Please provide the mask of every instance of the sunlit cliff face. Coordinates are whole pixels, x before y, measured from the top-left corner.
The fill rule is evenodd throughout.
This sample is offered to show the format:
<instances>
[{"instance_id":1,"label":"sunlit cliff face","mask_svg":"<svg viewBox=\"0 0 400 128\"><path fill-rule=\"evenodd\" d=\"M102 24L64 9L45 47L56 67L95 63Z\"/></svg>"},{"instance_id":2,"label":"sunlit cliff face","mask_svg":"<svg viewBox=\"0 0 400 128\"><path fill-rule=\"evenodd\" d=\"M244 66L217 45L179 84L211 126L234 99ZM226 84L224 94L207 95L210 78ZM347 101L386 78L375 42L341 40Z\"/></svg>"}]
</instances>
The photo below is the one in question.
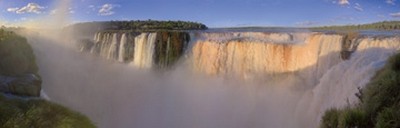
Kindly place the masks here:
<instances>
[{"instance_id":1,"label":"sunlit cliff face","mask_svg":"<svg viewBox=\"0 0 400 128\"><path fill-rule=\"evenodd\" d=\"M331 66L340 62L340 55L342 36L336 35L313 34L304 40L304 43L283 43L283 44L271 42L233 41L229 41L221 43L217 41L200 40L195 43L192 54L193 62L193 66L195 70L209 74L235 75L245 77L251 77L252 75L269 74L280 74L300 71L303 70L310 69L308 76L315 72L315 75L322 75L318 72L324 72ZM272 37L266 37L269 38L274 38L281 41L286 40L284 39L278 38L283 36L275 36L278 34L271 34ZM317 65L319 63L323 63L325 64Z\"/></svg>"}]
</instances>

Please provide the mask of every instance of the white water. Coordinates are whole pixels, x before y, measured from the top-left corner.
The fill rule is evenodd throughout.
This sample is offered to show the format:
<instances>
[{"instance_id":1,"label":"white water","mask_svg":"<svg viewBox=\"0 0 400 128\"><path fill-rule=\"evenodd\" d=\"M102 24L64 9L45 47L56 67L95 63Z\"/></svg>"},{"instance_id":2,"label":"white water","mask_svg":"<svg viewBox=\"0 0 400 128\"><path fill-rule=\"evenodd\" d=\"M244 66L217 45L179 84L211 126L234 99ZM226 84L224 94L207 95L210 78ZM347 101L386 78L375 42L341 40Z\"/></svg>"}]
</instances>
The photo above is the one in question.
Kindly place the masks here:
<instances>
[{"instance_id":1,"label":"white water","mask_svg":"<svg viewBox=\"0 0 400 128\"><path fill-rule=\"evenodd\" d=\"M113 33L112 36L111 46L109 48L108 52L107 59L111 59L112 60L117 59L119 51L119 43L120 43L118 39L119 39L118 36L118 34L117 33Z\"/></svg>"},{"instance_id":2,"label":"white water","mask_svg":"<svg viewBox=\"0 0 400 128\"><path fill-rule=\"evenodd\" d=\"M338 48L335 43L340 37L329 39L323 35L312 38L316 41L307 41L311 44L305 50L294 48L298 57L289 62L277 58L275 59L292 66L272 71L299 70L300 74L296 73L289 75L279 75L259 81L240 81L193 74L185 69L179 68L173 71L160 74L135 69L130 66L101 60L88 55L82 55L63 45L57 40L42 38L34 38L30 39L37 56L41 74L44 80L43 87L52 101L59 103L88 115L99 127L138 128L186 128L190 127L209 128L254 128L265 127L269 128L316 127L323 111L331 107L340 107L349 103L357 102L354 96L358 87L365 85L374 74L384 63L387 57L393 54L400 46L399 38L391 38L383 40L363 39L360 43L359 47L350 60L346 61L334 60L339 57L337 53ZM143 34L135 38L135 59L133 63L143 67L151 65L154 43L155 34ZM231 65L244 66L247 72L260 65L262 61L250 60L264 55L255 51L256 47L250 46L254 50L243 52L253 57L247 57L246 62L239 59L229 61ZM210 61L212 56L206 56L201 60ZM285 53L284 50L278 50L275 54ZM226 67L220 60L219 66ZM227 56L236 57L228 52ZM273 52L267 51L271 56L273 56ZM306 70L313 66L312 71ZM207 50L213 50L210 46Z\"/></svg>"},{"instance_id":3,"label":"white water","mask_svg":"<svg viewBox=\"0 0 400 128\"><path fill-rule=\"evenodd\" d=\"M120 44L119 49L118 61L120 62L124 62L126 60L124 60L127 47L128 40L127 33L126 33L122 34L122 35Z\"/></svg>"},{"instance_id":4,"label":"white water","mask_svg":"<svg viewBox=\"0 0 400 128\"><path fill-rule=\"evenodd\" d=\"M358 91L358 87L364 87L369 81L372 76L374 76L376 71L383 67L385 63L387 58L391 55L393 55L394 51L383 49L371 49L364 51L355 53L350 60L341 63L333 67L327 72L324 75L320 80L320 83L303 97L301 102L299 103L296 114L298 118L307 117L311 119L311 122L319 122L323 114L326 110L334 107L337 108L342 108L347 106L351 106L360 101L355 95ZM304 122L300 125L303 127L317 127L317 123L306 123ZM306 112L306 115L303 113Z\"/></svg>"},{"instance_id":5,"label":"white water","mask_svg":"<svg viewBox=\"0 0 400 128\"><path fill-rule=\"evenodd\" d=\"M153 65L153 59L154 55L155 43L157 35L156 33L142 33L142 34L136 37L135 38L134 57L134 59L132 63L135 67L142 68L146 68L148 69L152 67Z\"/></svg>"}]
</instances>

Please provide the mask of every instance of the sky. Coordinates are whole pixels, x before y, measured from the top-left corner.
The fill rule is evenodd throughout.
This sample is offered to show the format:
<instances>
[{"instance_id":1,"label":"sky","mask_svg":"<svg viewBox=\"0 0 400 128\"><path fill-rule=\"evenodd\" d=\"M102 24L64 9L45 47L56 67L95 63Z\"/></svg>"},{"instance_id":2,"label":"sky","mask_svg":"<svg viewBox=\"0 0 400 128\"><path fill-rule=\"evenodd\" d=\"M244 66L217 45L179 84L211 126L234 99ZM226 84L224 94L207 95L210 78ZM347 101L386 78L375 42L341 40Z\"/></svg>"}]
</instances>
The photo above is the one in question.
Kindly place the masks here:
<instances>
[{"instance_id":1,"label":"sky","mask_svg":"<svg viewBox=\"0 0 400 128\"><path fill-rule=\"evenodd\" d=\"M146 20L150 19L157 20L174 20L193 21L203 23L210 27L233 27L256 26L284 26L293 27L316 26L357 24L368 23L387 20L400 20L400 0L66 0L72 2L67 6L68 16L72 22L100 21L119 20ZM0 0L0 25L10 25L27 22L54 14L61 8L55 3L59 0Z\"/></svg>"}]
</instances>

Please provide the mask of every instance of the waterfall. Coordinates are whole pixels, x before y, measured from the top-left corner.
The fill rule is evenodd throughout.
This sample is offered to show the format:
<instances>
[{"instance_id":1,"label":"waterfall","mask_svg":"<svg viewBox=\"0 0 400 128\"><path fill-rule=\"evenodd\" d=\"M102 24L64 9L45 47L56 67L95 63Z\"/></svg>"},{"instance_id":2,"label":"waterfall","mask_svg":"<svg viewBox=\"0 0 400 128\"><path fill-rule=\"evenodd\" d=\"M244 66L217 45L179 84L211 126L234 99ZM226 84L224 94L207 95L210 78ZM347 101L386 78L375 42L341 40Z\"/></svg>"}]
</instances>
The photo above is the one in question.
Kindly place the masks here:
<instances>
[{"instance_id":1,"label":"waterfall","mask_svg":"<svg viewBox=\"0 0 400 128\"><path fill-rule=\"evenodd\" d=\"M52 100L87 115L100 127L174 127L229 128L258 127L289 128L294 127L306 128L317 127L324 111L332 107L342 107L356 104L358 100L354 94L358 92L358 87L364 87L379 68L385 64L387 58L397 52L400 47L400 37L372 37L364 36L356 38L349 46L343 47L344 36L339 34L311 33L228 32L191 32L190 43L184 43L187 34L170 32L144 33L131 33L117 36L118 60L122 57L132 58L124 61L129 64L112 64L70 51L48 40L32 39L33 47L38 54L45 54L50 56L38 56L37 61L40 67L40 73L43 77L43 88ZM100 32L94 37L96 50L102 59L109 55L115 33L109 32ZM189 56L183 58L185 63L176 65L165 73L150 72L136 68L151 68L182 56ZM349 58L342 58L343 51L349 52ZM51 41L60 41L58 37ZM66 61L56 61L61 58Z\"/></svg>"},{"instance_id":2,"label":"waterfall","mask_svg":"<svg viewBox=\"0 0 400 128\"><path fill-rule=\"evenodd\" d=\"M206 74L235 75L245 78L249 78L256 77L257 75L280 74L295 72L302 70L299 74L304 74L305 79L312 78L316 78L331 67L341 61L339 57L341 48L342 36L336 35L312 34L301 43L294 44L267 42L230 40L226 42L222 41L208 40L198 40L193 47L192 56L193 67L195 71L208 73ZM284 39L276 39L281 41Z\"/></svg>"},{"instance_id":3,"label":"waterfall","mask_svg":"<svg viewBox=\"0 0 400 128\"><path fill-rule=\"evenodd\" d=\"M357 49L350 59L342 62L334 66L329 70L325 72L319 82L308 94L303 97L298 106L303 106L297 109L299 118L306 116L303 111L307 112L308 116L315 123L304 123L302 127L317 127L319 121L326 110L334 107L337 108L342 108L348 105L353 105L359 101L355 94L358 92L358 88L363 88L370 80L374 76L376 71L383 67L388 57L396 53L400 48L400 37L395 37L380 39L367 37L356 40L358 41L353 43L358 45Z\"/></svg>"},{"instance_id":4,"label":"waterfall","mask_svg":"<svg viewBox=\"0 0 400 128\"><path fill-rule=\"evenodd\" d=\"M120 62L125 63L131 63L131 65L137 68L153 68L160 67L165 68L171 66L177 62L184 53L188 46L187 44L190 37L186 32L159 32L151 33L145 32L141 33L137 32L99 32L95 34L94 39L94 44L89 48L84 49L90 49L90 53L94 54L106 59Z\"/></svg>"},{"instance_id":5,"label":"waterfall","mask_svg":"<svg viewBox=\"0 0 400 128\"><path fill-rule=\"evenodd\" d=\"M118 61L123 62L125 61L125 53L126 53L128 48L127 47L128 40L127 39L127 33L123 33L121 39L119 49Z\"/></svg>"},{"instance_id":6,"label":"waterfall","mask_svg":"<svg viewBox=\"0 0 400 128\"><path fill-rule=\"evenodd\" d=\"M151 68L153 65L154 51L155 47L155 43L157 35L156 33L142 33L142 34L138 36L135 38L135 42L134 59L132 63L137 67L142 68Z\"/></svg>"},{"instance_id":7,"label":"waterfall","mask_svg":"<svg viewBox=\"0 0 400 128\"><path fill-rule=\"evenodd\" d=\"M119 40L118 35L117 33L113 33L112 36L111 44L108 51L107 59L118 59L119 43L120 43Z\"/></svg>"}]
</instances>

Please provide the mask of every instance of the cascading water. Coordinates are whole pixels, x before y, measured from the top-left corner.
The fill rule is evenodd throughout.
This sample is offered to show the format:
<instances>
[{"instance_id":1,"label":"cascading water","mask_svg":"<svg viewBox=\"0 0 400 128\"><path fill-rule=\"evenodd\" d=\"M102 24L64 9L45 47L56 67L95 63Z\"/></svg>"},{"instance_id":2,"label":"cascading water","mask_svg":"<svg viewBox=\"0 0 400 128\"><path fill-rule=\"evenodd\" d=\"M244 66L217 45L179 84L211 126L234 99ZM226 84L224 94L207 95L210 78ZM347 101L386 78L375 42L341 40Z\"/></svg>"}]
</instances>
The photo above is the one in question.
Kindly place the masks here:
<instances>
[{"instance_id":1,"label":"cascading water","mask_svg":"<svg viewBox=\"0 0 400 128\"><path fill-rule=\"evenodd\" d=\"M311 33L292 33L238 32L234 33L226 32L209 33L205 32L193 32L190 43L175 43L184 41L185 34L155 33L121 34L116 41L119 46L113 53L118 53L118 58L112 58L119 61L132 55L130 63L136 67L147 68L152 68L156 63L167 62L172 58L187 56L184 61L188 66L181 64L176 64L177 68L162 75L133 68L129 64L109 63L99 59L71 52L46 41L33 43L34 48L37 53L40 71L44 81L44 89L52 100L77 110L87 115L100 127L157 127L174 128L197 127L217 128L268 127L284 128L291 127L316 127L324 111L332 107L342 107L346 105L356 103L358 99L353 95L358 92L357 87L363 87L380 67L384 64L387 58L400 48L400 37L387 37L383 38L361 37L357 39L348 47L343 47L344 36L335 34ZM95 44L91 51L97 51L101 58L107 58L113 43L115 33L97 33L94 39ZM347 60L343 59L343 51L349 51L353 52ZM70 64L53 61L61 58ZM220 77L243 78L247 80L233 79L224 79ZM217 77L204 76L200 74L210 74ZM176 49L180 47L190 49ZM181 54L170 55L175 52Z\"/></svg>"},{"instance_id":2,"label":"cascading water","mask_svg":"<svg viewBox=\"0 0 400 128\"><path fill-rule=\"evenodd\" d=\"M132 63L137 67L142 68L151 68L153 63L154 52L155 46L155 41L157 34L155 33L142 33L142 34L135 38L135 42L134 59Z\"/></svg>"},{"instance_id":3,"label":"cascading water","mask_svg":"<svg viewBox=\"0 0 400 128\"><path fill-rule=\"evenodd\" d=\"M400 38L398 37L385 38L379 39L366 37L356 40L357 50L351 57L351 59L342 62L332 67L331 69L324 73L322 78L320 78L319 83L303 97L299 104L298 113L299 118L305 116L303 111L307 111L307 116L314 120L311 122L319 122L324 112L330 108L342 108L348 105L353 105L359 101L355 94L359 91L358 89L364 87L375 74L376 71L383 67L388 57L396 53L400 48ZM303 123L302 127L317 127L317 123Z\"/></svg>"},{"instance_id":4,"label":"cascading water","mask_svg":"<svg viewBox=\"0 0 400 128\"><path fill-rule=\"evenodd\" d=\"M304 43L289 44L287 43L278 44L273 42L233 41L224 42L218 41L199 40L193 47L192 58L193 66L194 70L211 74L236 75L247 79L268 74L285 74L296 73L296 75L310 81L317 81L319 77L331 67L341 61L340 56L342 36L336 35L312 34L308 38L303 40ZM316 84L314 82L310 84Z\"/></svg>"},{"instance_id":5,"label":"cascading water","mask_svg":"<svg viewBox=\"0 0 400 128\"><path fill-rule=\"evenodd\" d=\"M121 40L119 48L118 61L123 62L124 62L126 57L125 58L125 54L127 51L128 44L127 33L123 33L125 34L122 34Z\"/></svg>"},{"instance_id":6,"label":"cascading water","mask_svg":"<svg viewBox=\"0 0 400 128\"><path fill-rule=\"evenodd\" d=\"M119 39L118 36L118 35L119 34L115 33L113 34L112 35L112 39L111 44L108 51L107 59L116 59L118 58L119 44L120 43L118 39Z\"/></svg>"},{"instance_id":7,"label":"cascading water","mask_svg":"<svg viewBox=\"0 0 400 128\"><path fill-rule=\"evenodd\" d=\"M188 43L189 35L183 32L159 32L149 33L127 32L121 33L99 32L95 34L93 44L89 45L85 45L81 47L82 51L85 49L91 49L83 52L89 52L92 54L98 55L102 58L105 58L109 60L115 60L124 63L131 63L134 67L139 68L167 67L173 64L183 55Z\"/></svg>"}]
</instances>

